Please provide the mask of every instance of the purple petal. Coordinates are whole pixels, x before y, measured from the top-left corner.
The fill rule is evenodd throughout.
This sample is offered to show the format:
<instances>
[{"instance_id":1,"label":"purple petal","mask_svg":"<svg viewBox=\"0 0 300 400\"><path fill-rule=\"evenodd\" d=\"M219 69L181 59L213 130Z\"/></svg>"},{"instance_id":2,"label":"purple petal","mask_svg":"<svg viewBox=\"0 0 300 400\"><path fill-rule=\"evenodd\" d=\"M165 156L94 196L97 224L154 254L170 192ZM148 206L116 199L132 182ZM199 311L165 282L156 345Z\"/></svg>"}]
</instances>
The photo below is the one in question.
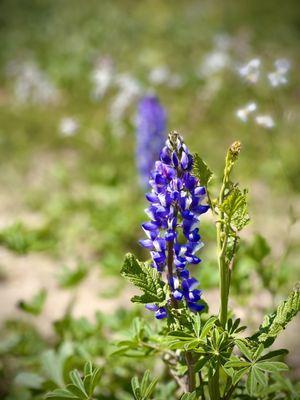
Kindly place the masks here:
<instances>
[{"instance_id":1,"label":"purple petal","mask_svg":"<svg viewBox=\"0 0 300 400\"><path fill-rule=\"evenodd\" d=\"M156 311L160 308L155 304L147 304L146 303L145 308L151 311Z\"/></svg>"},{"instance_id":2,"label":"purple petal","mask_svg":"<svg viewBox=\"0 0 300 400\"><path fill-rule=\"evenodd\" d=\"M155 313L155 317L158 319L163 319L167 317L167 311L165 307L162 307L158 309Z\"/></svg>"},{"instance_id":3,"label":"purple petal","mask_svg":"<svg viewBox=\"0 0 300 400\"><path fill-rule=\"evenodd\" d=\"M158 202L158 198L157 195L151 192L148 193L147 192L145 196L146 198L149 202L154 203Z\"/></svg>"},{"instance_id":4,"label":"purple petal","mask_svg":"<svg viewBox=\"0 0 300 400\"><path fill-rule=\"evenodd\" d=\"M203 310L206 307L202 304L199 304L191 302L187 302L188 307L193 311L195 312L199 312Z\"/></svg>"},{"instance_id":5,"label":"purple petal","mask_svg":"<svg viewBox=\"0 0 300 400\"><path fill-rule=\"evenodd\" d=\"M206 190L205 187L201 186L199 186L195 188L194 193L197 196L203 196L206 194Z\"/></svg>"},{"instance_id":6,"label":"purple petal","mask_svg":"<svg viewBox=\"0 0 300 400\"><path fill-rule=\"evenodd\" d=\"M181 157L181 165L182 169L185 169L183 170L187 169L189 162L188 156L183 150Z\"/></svg>"},{"instance_id":7,"label":"purple petal","mask_svg":"<svg viewBox=\"0 0 300 400\"><path fill-rule=\"evenodd\" d=\"M178 290L176 290L172 293L174 298L175 299L179 301L182 300L183 296L183 293Z\"/></svg>"},{"instance_id":8,"label":"purple petal","mask_svg":"<svg viewBox=\"0 0 300 400\"><path fill-rule=\"evenodd\" d=\"M142 224L143 229L147 231L153 231L157 229L158 228L158 224L154 222L146 222Z\"/></svg>"},{"instance_id":9,"label":"purple petal","mask_svg":"<svg viewBox=\"0 0 300 400\"><path fill-rule=\"evenodd\" d=\"M139 240L140 245L145 248L152 250L154 247L153 248L153 244L152 240L148 239L142 239L144 240Z\"/></svg>"}]
</instances>

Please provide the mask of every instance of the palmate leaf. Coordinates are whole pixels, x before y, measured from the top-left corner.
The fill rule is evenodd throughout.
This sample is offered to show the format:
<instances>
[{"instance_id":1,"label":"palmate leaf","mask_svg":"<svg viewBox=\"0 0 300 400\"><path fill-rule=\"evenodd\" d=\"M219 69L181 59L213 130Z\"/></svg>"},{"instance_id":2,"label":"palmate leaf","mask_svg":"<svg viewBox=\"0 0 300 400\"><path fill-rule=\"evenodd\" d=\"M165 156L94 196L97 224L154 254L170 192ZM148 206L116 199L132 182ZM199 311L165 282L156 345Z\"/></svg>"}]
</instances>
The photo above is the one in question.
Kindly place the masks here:
<instances>
[{"instance_id":1,"label":"palmate leaf","mask_svg":"<svg viewBox=\"0 0 300 400\"><path fill-rule=\"evenodd\" d=\"M59 400L69 399L76 400L91 400L100 379L101 371L99 368L93 368L92 364L91 362L87 362L84 367L84 374L83 379L76 369L71 371L69 375L72 383L68 384L65 388L62 389L60 388L46 394L46 399Z\"/></svg>"},{"instance_id":2,"label":"palmate leaf","mask_svg":"<svg viewBox=\"0 0 300 400\"><path fill-rule=\"evenodd\" d=\"M134 296L131 301L145 304L148 303L162 303L165 299L165 294L163 288L163 283L161 279L160 275L157 270L151 267L145 263L140 262L131 254L127 254L121 271L121 275L127 279L144 293L140 296Z\"/></svg>"},{"instance_id":3,"label":"palmate leaf","mask_svg":"<svg viewBox=\"0 0 300 400\"><path fill-rule=\"evenodd\" d=\"M149 370L145 371L145 372L141 382L140 383L138 379L136 376L132 378L131 383L131 385L135 400L146 400L150 399L154 391L158 381L157 377L152 380L151 380L150 376L150 372Z\"/></svg>"},{"instance_id":4,"label":"palmate leaf","mask_svg":"<svg viewBox=\"0 0 300 400\"><path fill-rule=\"evenodd\" d=\"M264 320L257 333L254 334L250 339L263 343L264 347L269 347L275 340L280 333L298 312L300 309L300 290L298 286L296 289L291 292L287 299L281 302L278 307L276 311L269 315L265 316Z\"/></svg>"},{"instance_id":5,"label":"palmate leaf","mask_svg":"<svg viewBox=\"0 0 300 400\"><path fill-rule=\"evenodd\" d=\"M233 227L238 231L242 230L244 226L246 226L250 220L247 209L247 192L245 191L242 192L239 188L235 187L226 198L223 203L219 206L221 211L223 211L227 219L228 224Z\"/></svg>"},{"instance_id":6,"label":"palmate leaf","mask_svg":"<svg viewBox=\"0 0 300 400\"><path fill-rule=\"evenodd\" d=\"M193 172L195 176L199 179L201 185L206 187L213 175L212 171L211 171L207 165L201 158L198 154L195 154L194 157Z\"/></svg>"}]
</instances>

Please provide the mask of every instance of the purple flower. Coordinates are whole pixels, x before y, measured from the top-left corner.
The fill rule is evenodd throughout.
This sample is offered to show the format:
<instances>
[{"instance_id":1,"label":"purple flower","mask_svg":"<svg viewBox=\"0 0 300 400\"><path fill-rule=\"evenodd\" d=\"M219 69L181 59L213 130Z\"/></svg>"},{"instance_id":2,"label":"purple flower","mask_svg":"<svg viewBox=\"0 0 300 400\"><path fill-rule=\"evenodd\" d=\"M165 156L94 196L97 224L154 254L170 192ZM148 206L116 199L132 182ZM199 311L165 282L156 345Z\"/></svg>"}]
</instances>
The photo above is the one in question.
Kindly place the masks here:
<instances>
[{"instance_id":1,"label":"purple flower","mask_svg":"<svg viewBox=\"0 0 300 400\"><path fill-rule=\"evenodd\" d=\"M160 305L147 305L147 309L152 309L156 314L156 318L162 318L167 315L167 308L172 307L178 308L185 305L194 312L200 311L204 308L199 302L201 298L201 291L197 288L199 283L195 278L191 278L187 267L191 264L197 264L202 261L196 254L203 245L199 231L199 224L200 216L208 210L209 206L201 204L206 194L205 188L200 186L199 180L191 174L193 159L182 139L177 133L171 133L160 153L160 160L155 162L155 166L150 175L150 184L153 190L145 195L150 204L146 211L151 221L143 223L142 227L148 238L140 241L141 245L149 250L152 260L152 266L160 272L166 272L170 291L170 297L164 307Z\"/></svg>"},{"instance_id":2,"label":"purple flower","mask_svg":"<svg viewBox=\"0 0 300 400\"><path fill-rule=\"evenodd\" d=\"M141 185L144 187L148 184L150 173L154 166L154 162L158 159L159 153L165 141L166 135L166 112L155 96L146 96L139 100L136 123L136 138L137 142L136 153L137 167L139 172Z\"/></svg>"},{"instance_id":3,"label":"purple flower","mask_svg":"<svg viewBox=\"0 0 300 400\"><path fill-rule=\"evenodd\" d=\"M165 307L158 307L157 305L153 304L148 304L145 306L148 310L156 312L155 313L155 317L158 319L163 319L167 317L167 311Z\"/></svg>"}]
</instances>

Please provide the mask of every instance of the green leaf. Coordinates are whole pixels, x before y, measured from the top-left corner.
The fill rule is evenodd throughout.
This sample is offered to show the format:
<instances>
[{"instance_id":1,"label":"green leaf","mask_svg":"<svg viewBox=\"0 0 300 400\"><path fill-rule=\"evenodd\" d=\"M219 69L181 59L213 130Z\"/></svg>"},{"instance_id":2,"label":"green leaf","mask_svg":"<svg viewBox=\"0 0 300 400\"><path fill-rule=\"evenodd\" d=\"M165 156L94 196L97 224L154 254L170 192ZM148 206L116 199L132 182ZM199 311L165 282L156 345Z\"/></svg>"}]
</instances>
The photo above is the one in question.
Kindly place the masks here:
<instances>
[{"instance_id":1,"label":"green leaf","mask_svg":"<svg viewBox=\"0 0 300 400\"><path fill-rule=\"evenodd\" d=\"M58 275L58 281L60 286L64 288L69 288L77 286L80 283L85 279L87 275L89 270L87 266L83 263L79 263L75 269L71 269L66 267L67 266L62 267Z\"/></svg>"},{"instance_id":2,"label":"green leaf","mask_svg":"<svg viewBox=\"0 0 300 400\"><path fill-rule=\"evenodd\" d=\"M268 353L259 358L258 361L260 361L268 359L279 356L280 355L286 355L288 354L288 350L286 349L277 349L279 350L275 350Z\"/></svg>"},{"instance_id":3,"label":"green leaf","mask_svg":"<svg viewBox=\"0 0 300 400\"><path fill-rule=\"evenodd\" d=\"M35 373L25 372L21 372L15 377L14 382L16 386L20 386L29 388L34 389L41 389L45 379L39 375Z\"/></svg>"},{"instance_id":4,"label":"green leaf","mask_svg":"<svg viewBox=\"0 0 300 400\"><path fill-rule=\"evenodd\" d=\"M200 358L196 363L194 367L194 371L196 372L199 372L209 360L209 357L207 356L202 356L204 357L200 357Z\"/></svg>"},{"instance_id":5,"label":"green leaf","mask_svg":"<svg viewBox=\"0 0 300 400\"><path fill-rule=\"evenodd\" d=\"M45 351L42 355L41 360L44 373L48 379L54 382L58 386L64 386L64 368L66 363L70 356L74 354L74 350L73 345L69 342L64 342L56 352L53 349Z\"/></svg>"},{"instance_id":6,"label":"green leaf","mask_svg":"<svg viewBox=\"0 0 300 400\"><path fill-rule=\"evenodd\" d=\"M63 389L57 389L52 392L48 393L46 398L57 399L75 399L86 400L90 399L93 395L96 387L99 381L101 372L99 368L93 369L91 362L87 362L84 367L84 375L82 379L77 370L72 370L69 375L72 383L68 385Z\"/></svg>"},{"instance_id":7,"label":"green leaf","mask_svg":"<svg viewBox=\"0 0 300 400\"><path fill-rule=\"evenodd\" d=\"M252 243L247 250L247 254L258 263L260 263L264 258L270 254L271 250L271 249L267 242L265 238L259 234L256 234Z\"/></svg>"},{"instance_id":8,"label":"green leaf","mask_svg":"<svg viewBox=\"0 0 300 400\"><path fill-rule=\"evenodd\" d=\"M241 339L237 339L236 338L235 343L241 352L245 357L251 361L252 359L252 354L251 350L248 346L246 342L246 340Z\"/></svg>"},{"instance_id":9,"label":"green leaf","mask_svg":"<svg viewBox=\"0 0 300 400\"><path fill-rule=\"evenodd\" d=\"M276 311L266 316L258 331L250 338L264 344L264 347L268 347L274 342L277 337L286 326L299 311L300 309L300 291L298 286L296 289L292 291L286 300L281 302L278 307Z\"/></svg>"},{"instance_id":10,"label":"green leaf","mask_svg":"<svg viewBox=\"0 0 300 400\"><path fill-rule=\"evenodd\" d=\"M94 391L100 380L101 374L102 372L100 368L95 368L92 374L91 381L89 389L89 393L90 395L95 392Z\"/></svg>"},{"instance_id":11,"label":"green leaf","mask_svg":"<svg viewBox=\"0 0 300 400\"><path fill-rule=\"evenodd\" d=\"M276 361L260 361L255 364L257 367L258 368L264 371L270 372L287 371L288 369L288 367L285 363Z\"/></svg>"},{"instance_id":12,"label":"green leaf","mask_svg":"<svg viewBox=\"0 0 300 400\"><path fill-rule=\"evenodd\" d=\"M18 302L18 308L25 312L35 315L40 315L43 309L47 296L47 292L45 289L41 289L32 299L32 300L26 302L26 301L22 300Z\"/></svg>"},{"instance_id":13,"label":"green leaf","mask_svg":"<svg viewBox=\"0 0 300 400\"><path fill-rule=\"evenodd\" d=\"M197 399L197 395L196 392L191 392L193 393L187 393L183 394L183 395L180 400L195 400Z\"/></svg>"},{"instance_id":14,"label":"green leaf","mask_svg":"<svg viewBox=\"0 0 300 400\"><path fill-rule=\"evenodd\" d=\"M73 394L66 389L55 389L54 391L46 394L46 399L59 400L70 399L74 400L78 400L78 397Z\"/></svg>"},{"instance_id":15,"label":"green leaf","mask_svg":"<svg viewBox=\"0 0 300 400\"><path fill-rule=\"evenodd\" d=\"M208 184L212 178L213 174L212 172L207 165L201 158L198 154L195 154L194 157L193 172L195 176L199 179L201 185L207 187Z\"/></svg>"},{"instance_id":16,"label":"green leaf","mask_svg":"<svg viewBox=\"0 0 300 400\"><path fill-rule=\"evenodd\" d=\"M161 279L160 275L156 269L151 267L145 263L140 262L131 254L127 254L121 271L121 275L127 279L137 287L144 292L142 296L134 296L131 301L145 304L148 303L161 303L165 301L165 294L163 288L164 284Z\"/></svg>"},{"instance_id":17,"label":"green leaf","mask_svg":"<svg viewBox=\"0 0 300 400\"><path fill-rule=\"evenodd\" d=\"M241 368L248 367L252 364L246 361L243 361L239 359L236 359L232 360L231 358L231 360L225 363L224 367L227 368L232 368L236 369Z\"/></svg>"},{"instance_id":18,"label":"green leaf","mask_svg":"<svg viewBox=\"0 0 300 400\"><path fill-rule=\"evenodd\" d=\"M71 380L75 387L77 387L87 398L87 394L82 380L78 371L79 370L72 370L69 375Z\"/></svg>"},{"instance_id":19,"label":"green leaf","mask_svg":"<svg viewBox=\"0 0 300 400\"><path fill-rule=\"evenodd\" d=\"M217 317L212 316L207 320L201 330L200 339L204 339L208 334L214 325L217 319Z\"/></svg>"},{"instance_id":20,"label":"green leaf","mask_svg":"<svg viewBox=\"0 0 300 400\"><path fill-rule=\"evenodd\" d=\"M247 391L250 396L254 396L256 393L257 385L257 381L253 372L253 369L251 369L248 375L247 381L246 383L246 387Z\"/></svg>"},{"instance_id":21,"label":"green leaf","mask_svg":"<svg viewBox=\"0 0 300 400\"><path fill-rule=\"evenodd\" d=\"M131 379L131 385L134 396L134 397L136 400L140 400L141 398L140 388L138 378L136 376Z\"/></svg>"},{"instance_id":22,"label":"green leaf","mask_svg":"<svg viewBox=\"0 0 300 400\"><path fill-rule=\"evenodd\" d=\"M68 386L67 384L66 390L67 390L75 396L80 399L84 400L88 398L87 394L83 393L79 387L73 384L69 384Z\"/></svg>"},{"instance_id":23,"label":"green leaf","mask_svg":"<svg viewBox=\"0 0 300 400\"><path fill-rule=\"evenodd\" d=\"M196 337L198 337L200 336L201 326L201 317L199 313L197 314L193 314L192 317L193 321L192 323L194 332Z\"/></svg>"},{"instance_id":24,"label":"green leaf","mask_svg":"<svg viewBox=\"0 0 300 400\"><path fill-rule=\"evenodd\" d=\"M136 400L145 400L150 399L151 396L154 391L154 390L159 379L155 378L151 381L150 376L150 372L148 369L144 374L141 383L139 383L139 381L137 377L133 377L131 381L131 385L134 396Z\"/></svg>"},{"instance_id":25,"label":"green leaf","mask_svg":"<svg viewBox=\"0 0 300 400\"><path fill-rule=\"evenodd\" d=\"M245 374L246 373L248 372L249 368L250 367L245 367L240 369L236 371L235 371L232 377L232 382L234 386Z\"/></svg>"},{"instance_id":26,"label":"green leaf","mask_svg":"<svg viewBox=\"0 0 300 400\"><path fill-rule=\"evenodd\" d=\"M84 375L86 375L84 376L89 375L93 373L93 368L92 363L93 362L89 361L85 363L84 368Z\"/></svg>"},{"instance_id":27,"label":"green leaf","mask_svg":"<svg viewBox=\"0 0 300 400\"><path fill-rule=\"evenodd\" d=\"M242 192L239 188L235 187L229 194L225 199L222 204L219 205L220 210L224 212L224 213L227 218L227 223L238 231L248 224L250 220L247 209L247 191L245 190Z\"/></svg>"}]
</instances>

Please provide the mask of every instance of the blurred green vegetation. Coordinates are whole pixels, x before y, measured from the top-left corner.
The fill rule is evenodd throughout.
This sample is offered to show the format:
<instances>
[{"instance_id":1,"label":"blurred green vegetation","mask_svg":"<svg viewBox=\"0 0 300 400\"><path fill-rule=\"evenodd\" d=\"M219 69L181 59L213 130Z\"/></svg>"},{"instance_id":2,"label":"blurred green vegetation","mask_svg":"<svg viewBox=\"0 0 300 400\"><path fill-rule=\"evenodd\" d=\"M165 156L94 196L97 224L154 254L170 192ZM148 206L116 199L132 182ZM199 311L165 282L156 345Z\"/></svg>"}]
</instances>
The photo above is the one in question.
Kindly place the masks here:
<instances>
[{"instance_id":1,"label":"blurred green vegetation","mask_svg":"<svg viewBox=\"0 0 300 400\"><path fill-rule=\"evenodd\" d=\"M130 103L117 129L111 114L111 105L118 91L116 87L109 88L102 100L96 100L91 97L92 90L91 73L99 57L109 57L113 62L117 72L131 74L145 90L153 88L168 112L168 128L181 131L191 150L199 153L216 173L215 185L221 173L225 151L234 139L240 139L243 145L237 176L242 185L249 188L252 224L241 248L238 270L232 292L245 303L253 288L251 280L254 273L261 279L256 291L264 289L277 296L287 291L299 274L297 242L288 229L296 224L299 207L300 170L299 148L300 144L299 83L300 8L298 0L287 0L282 4L271 0L255 1L184 0L180 1L89 0L84 2L77 0L1 0L0 5L0 180L1 188L0 205L0 244L18 255L40 251L54 259L59 268L69 259L77 261L77 268L63 270L57 279L62 287L72 287L80 283L89 272L89 265L94 264L101 269L101 273L118 277L124 253L130 251L144 259L147 254L137 246L137 239L143 235L139 227L144 218L145 199L138 183L134 154L135 148L134 120L136 99ZM81 346L72 352L74 358L66 370L83 364L77 357L98 359L108 352L106 345L109 338L121 329L125 332L135 312L120 311L116 317L99 317L94 326L85 320L76 320L69 316L55 324L56 336L54 348L62 347L66 338ZM240 79L234 68L226 68L211 76L197 77L197 70L203 60L215 47L215 38L224 34L232 43L228 53L237 66L259 56L268 72L276 59L284 57L291 61L292 67L288 84L278 89L272 88L264 81L252 86ZM7 395L6 383L12 381L15 371L27 367L34 370L40 362L39 353L49 345L30 325L21 321L8 321L4 329L4 339L0 344L3 394ZM59 100L52 102L17 101L15 71L26 62L34 62L59 92ZM208 219L203 218L201 233L206 246L202 254L201 281L204 290L217 286L218 274L214 258L214 228ZM276 122L276 127L270 131L251 122L244 124L236 118L235 111L250 101L257 102L262 112L272 114ZM128 366L112 360L108 367L116 372L108 378L107 387L115 380L120 381L121 393L114 386L102 398L127 398L129 386ZM148 76L151 69L165 64L172 72L180 75L183 83L177 87L149 84ZM59 126L64 117L74 117L80 125L74 135L62 135ZM29 392L17 388L10 399L26 399ZM142 371L144 367L130 364L130 368ZM281 245L289 250L277 252ZM104 321L114 327L103 328ZM32 214L38 220L31 224ZM259 235L248 238L253 231Z\"/></svg>"}]
</instances>

